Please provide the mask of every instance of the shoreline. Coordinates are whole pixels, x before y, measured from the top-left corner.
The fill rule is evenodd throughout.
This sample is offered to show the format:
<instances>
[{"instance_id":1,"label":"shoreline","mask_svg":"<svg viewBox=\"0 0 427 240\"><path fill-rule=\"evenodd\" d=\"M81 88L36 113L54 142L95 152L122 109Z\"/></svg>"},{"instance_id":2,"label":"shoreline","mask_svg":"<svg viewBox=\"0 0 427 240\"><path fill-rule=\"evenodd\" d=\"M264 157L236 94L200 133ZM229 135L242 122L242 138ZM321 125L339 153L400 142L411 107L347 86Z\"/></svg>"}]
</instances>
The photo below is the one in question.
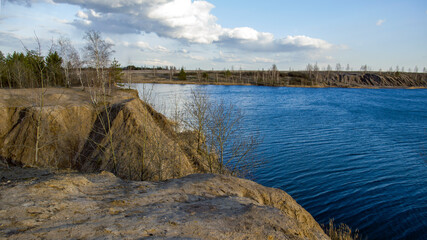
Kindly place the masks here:
<instances>
[{"instance_id":1,"label":"shoreline","mask_svg":"<svg viewBox=\"0 0 427 240\"><path fill-rule=\"evenodd\" d=\"M203 82L185 81L179 80L175 81L165 80L157 81L159 80L138 80L136 81L132 81L131 84L141 83L160 84L165 84L188 85L211 85L234 86L247 86L270 87L278 87L301 88L334 88L365 89L407 89L411 90L416 89L427 89L427 87L417 86L418 87L390 86L325 86L317 85L313 86L305 85L279 85L275 86L271 85L259 85L247 83L240 83L220 82L214 83L216 82ZM129 82L120 82L116 84L129 84Z\"/></svg>"}]
</instances>

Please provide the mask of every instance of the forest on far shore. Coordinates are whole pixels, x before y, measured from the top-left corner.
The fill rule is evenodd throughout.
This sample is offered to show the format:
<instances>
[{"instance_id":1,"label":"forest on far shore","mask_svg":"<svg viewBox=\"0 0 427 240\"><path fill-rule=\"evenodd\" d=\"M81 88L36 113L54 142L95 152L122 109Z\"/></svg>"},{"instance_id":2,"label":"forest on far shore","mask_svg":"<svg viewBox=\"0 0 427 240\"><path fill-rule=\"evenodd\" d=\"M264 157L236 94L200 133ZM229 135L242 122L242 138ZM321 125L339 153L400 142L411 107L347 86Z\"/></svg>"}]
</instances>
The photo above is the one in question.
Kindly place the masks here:
<instances>
[{"instance_id":1,"label":"forest on far shore","mask_svg":"<svg viewBox=\"0 0 427 240\"><path fill-rule=\"evenodd\" d=\"M404 67L392 67L387 71L372 71L368 65L362 65L359 71L353 71L348 64L344 67L337 63L334 69L329 65L321 69L317 64L308 64L304 70L296 71L280 71L274 63L268 70L235 70L234 68L221 70L187 70L182 66L179 70L174 66L155 66L151 67L143 66L139 67L131 65L124 67L113 57L114 51L114 45L104 40L99 32L92 30L85 33L84 38L86 44L80 52L75 48L69 39L61 37L52 43L44 57L42 53L44 49L36 35L35 40L37 44L36 49L29 49L24 46L25 51L9 53L5 55L0 51L0 88L37 88L50 86L54 87L89 86L111 86L118 82L134 83L139 82L155 82L213 84L232 84L274 86L300 86L323 87L419 87L423 88L427 87L427 69L423 67L423 72L419 72L418 67L410 68L406 72Z\"/></svg>"}]
</instances>

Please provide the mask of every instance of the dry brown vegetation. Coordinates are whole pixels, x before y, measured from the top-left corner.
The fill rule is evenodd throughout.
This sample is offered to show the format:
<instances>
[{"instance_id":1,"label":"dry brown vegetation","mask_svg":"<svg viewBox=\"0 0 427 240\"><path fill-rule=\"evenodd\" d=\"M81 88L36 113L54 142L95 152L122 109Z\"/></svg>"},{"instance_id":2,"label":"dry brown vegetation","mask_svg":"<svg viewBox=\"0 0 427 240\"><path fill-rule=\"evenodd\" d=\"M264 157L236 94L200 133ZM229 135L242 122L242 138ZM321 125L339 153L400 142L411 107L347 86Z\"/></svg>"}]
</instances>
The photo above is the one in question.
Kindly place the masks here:
<instances>
[{"instance_id":1,"label":"dry brown vegetation","mask_svg":"<svg viewBox=\"0 0 427 240\"><path fill-rule=\"evenodd\" d=\"M338 225L338 226L334 224L334 219L330 219L329 224L325 226L322 226L324 230L324 231L331 239L332 240L359 240L363 239L358 230L352 231L352 229L347 225L342 223Z\"/></svg>"}]
</instances>

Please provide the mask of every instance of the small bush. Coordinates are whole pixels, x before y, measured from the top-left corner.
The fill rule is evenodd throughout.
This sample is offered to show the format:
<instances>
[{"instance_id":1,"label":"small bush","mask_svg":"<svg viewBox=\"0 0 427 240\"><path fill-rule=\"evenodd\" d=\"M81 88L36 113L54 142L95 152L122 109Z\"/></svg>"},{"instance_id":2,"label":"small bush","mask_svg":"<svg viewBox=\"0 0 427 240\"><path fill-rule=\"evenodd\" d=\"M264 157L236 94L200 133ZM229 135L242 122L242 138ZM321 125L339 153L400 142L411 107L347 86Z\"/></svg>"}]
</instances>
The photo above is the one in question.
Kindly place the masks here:
<instances>
[{"instance_id":1,"label":"small bush","mask_svg":"<svg viewBox=\"0 0 427 240\"><path fill-rule=\"evenodd\" d=\"M202 77L203 79L208 80L209 76L208 73L204 72L203 71Z\"/></svg>"},{"instance_id":2,"label":"small bush","mask_svg":"<svg viewBox=\"0 0 427 240\"><path fill-rule=\"evenodd\" d=\"M182 67L178 75L178 79L181 80L186 80L186 73Z\"/></svg>"}]
</instances>

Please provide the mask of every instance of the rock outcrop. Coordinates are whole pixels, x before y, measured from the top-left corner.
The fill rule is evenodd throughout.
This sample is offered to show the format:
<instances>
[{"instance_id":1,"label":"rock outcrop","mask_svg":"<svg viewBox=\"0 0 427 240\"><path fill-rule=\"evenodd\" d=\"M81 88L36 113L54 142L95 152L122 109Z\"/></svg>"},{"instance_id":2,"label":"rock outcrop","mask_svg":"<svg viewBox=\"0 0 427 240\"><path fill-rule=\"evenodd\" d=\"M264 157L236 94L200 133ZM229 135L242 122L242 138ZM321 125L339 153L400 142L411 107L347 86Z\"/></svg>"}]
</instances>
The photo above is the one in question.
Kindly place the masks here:
<instances>
[{"instance_id":1,"label":"rock outcrop","mask_svg":"<svg viewBox=\"0 0 427 240\"><path fill-rule=\"evenodd\" d=\"M78 89L66 89L51 88L47 89L24 89L0 90L0 159L12 165L43 167L58 169L73 169L85 172L95 172L103 170L114 172L118 177L137 180L161 180L179 177L194 173L200 173L207 171L207 164L199 157L193 147L190 134L186 133L185 138L173 130L173 123L139 99L136 91L115 90L112 94L105 99L99 97L96 105L92 99L95 95ZM105 106L101 101L108 101ZM43 104L40 102L43 95Z\"/></svg>"},{"instance_id":2,"label":"rock outcrop","mask_svg":"<svg viewBox=\"0 0 427 240\"><path fill-rule=\"evenodd\" d=\"M0 238L15 239L176 239L329 239L311 216L287 194L281 190L264 187L251 181L227 176L207 174L198 174L161 182L142 182L121 180L110 173L90 174L68 173L52 174L46 171L30 169L11 168L7 170L1 168L0 199Z\"/></svg>"}]
</instances>

